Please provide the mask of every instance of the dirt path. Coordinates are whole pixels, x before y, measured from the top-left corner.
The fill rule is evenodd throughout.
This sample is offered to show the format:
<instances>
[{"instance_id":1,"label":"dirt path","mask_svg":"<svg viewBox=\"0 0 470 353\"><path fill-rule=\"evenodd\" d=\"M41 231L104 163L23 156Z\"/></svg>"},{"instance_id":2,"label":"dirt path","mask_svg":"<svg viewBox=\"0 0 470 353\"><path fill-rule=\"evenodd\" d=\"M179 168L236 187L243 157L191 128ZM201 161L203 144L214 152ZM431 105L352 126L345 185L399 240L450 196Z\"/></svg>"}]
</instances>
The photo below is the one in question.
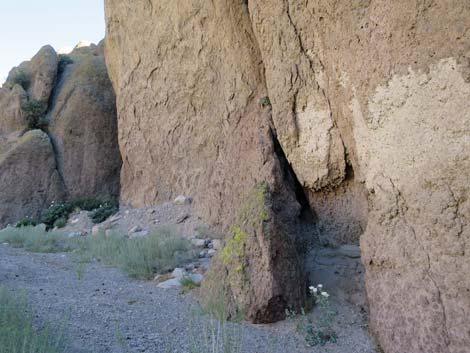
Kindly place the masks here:
<instances>
[{"instance_id":1,"label":"dirt path","mask_svg":"<svg viewBox=\"0 0 470 353\"><path fill-rule=\"evenodd\" d=\"M194 317L198 307L191 295L180 295L177 290L165 290L156 288L154 283L131 280L118 269L104 267L98 263L92 263L81 267L70 259L70 255L58 254L34 254L0 244L0 284L12 290L25 289L38 316L38 321L45 320L59 323L68 317L67 331L71 339L69 353L119 353L123 352L182 353L190 352L191 328L195 326L197 334L202 335L203 330L197 327ZM286 322L267 326L242 325L245 353L292 353L296 352L373 353L368 337L364 334L358 336L356 329L353 337L339 333L339 341L335 344L329 344L323 347L307 348L302 339L295 333L295 322Z\"/></svg>"}]
</instances>

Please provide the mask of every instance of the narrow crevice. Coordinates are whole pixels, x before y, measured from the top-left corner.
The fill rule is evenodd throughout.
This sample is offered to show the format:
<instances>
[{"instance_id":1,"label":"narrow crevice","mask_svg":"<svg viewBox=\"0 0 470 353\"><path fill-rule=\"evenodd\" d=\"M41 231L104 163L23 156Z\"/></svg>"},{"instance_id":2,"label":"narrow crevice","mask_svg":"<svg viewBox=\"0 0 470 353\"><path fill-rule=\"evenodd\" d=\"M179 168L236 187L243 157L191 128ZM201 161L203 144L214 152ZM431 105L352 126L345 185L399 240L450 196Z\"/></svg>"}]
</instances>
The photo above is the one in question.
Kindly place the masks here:
<instances>
[{"instance_id":1,"label":"narrow crevice","mask_svg":"<svg viewBox=\"0 0 470 353\"><path fill-rule=\"evenodd\" d=\"M283 149L279 141L276 133L272 127L270 130L274 147L274 151L280 163L284 179L288 185L292 187L296 197L297 202L299 203L301 207L299 219L302 224L311 224L315 223L315 216L311 208L304 190L287 158Z\"/></svg>"}]
</instances>

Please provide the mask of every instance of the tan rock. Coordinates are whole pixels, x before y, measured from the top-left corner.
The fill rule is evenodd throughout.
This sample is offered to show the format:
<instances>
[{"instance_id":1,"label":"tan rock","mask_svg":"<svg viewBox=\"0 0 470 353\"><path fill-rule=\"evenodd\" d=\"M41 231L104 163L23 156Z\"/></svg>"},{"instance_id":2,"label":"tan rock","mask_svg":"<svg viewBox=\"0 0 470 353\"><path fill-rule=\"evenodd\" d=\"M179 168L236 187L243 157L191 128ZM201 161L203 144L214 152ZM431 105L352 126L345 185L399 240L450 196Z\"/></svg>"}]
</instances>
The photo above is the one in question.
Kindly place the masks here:
<instances>
[{"instance_id":1,"label":"tan rock","mask_svg":"<svg viewBox=\"0 0 470 353\"><path fill-rule=\"evenodd\" d=\"M30 61L26 61L17 67L11 70L7 79L7 85L17 82L19 75L23 77L22 79L24 87L27 92L30 99L47 103L50 97L56 81L59 59L57 54L53 48L49 45L45 45Z\"/></svg>"},{"instance_id":2,"label":"tan rock","mask_svg":"<svg viewBox=\"0 0 470 353\"><path fill-rule=\"evenodd\" d=\"M374 1L317 1L304 4L278 0L266 1L250 0L249 5L254 29L263 57L276 128L281 131L280 140L295 170L297 158L293 159L289 140L283 137L282 130L290 124L281 119L299 120L299 116L310 107L308 97L324 95L345 148L346 158L356 180L331 191L340 178L326 178L326 190L317 191L315 184L304 183L302 170L298 179L307 187L312 208L319 217L333 215L329 220L319 220L327 229L320 235L328 239L331 229L346 229L349 223L355 238L364 226L361 242L363 262L366 267L366 284L370 308L371 325L386 353L464 352L470 344L470 318L469 236L469 167L469 110L468 106L470 73L469 67L470 33L465 29L470 20L470 9L467 2L457 1L428 2L423 0ZM319 131L311 134L307 141L317 145L329 126L317 117ZM340 176L337 157L323 174ZM351 196L361 205L368 201L367 210L357 212ZM319 98L314 111L326 111ZM336 246L341 238L334 234ZM357 189L356 185L363 185L364 190Z\"/></svg>"},{"instance_id":3,"label":"tan rock","mask_svg":"<svg viewBox=\"0 0 470 353\"><path fill-rule=\"evenodd\" d=\"M37 218L41 210L48 207L52 201L61 200L64 196L63 188L56 166L51 142L47 135L39 130L27 131L24 135L17 134L11 134L6 142L0 144L0 226L15 222L24 217Z\"/></svg>"},{"instance_id":4,"label":"tan rock","mask_svg":"<svg viewBox=\"0 0 470 353\"><path fill-rule=\"evenodd\" d=\"M301 300L304 282L295 249L295 226L283 227L299 215L299 207L282 174L282 152L286 155L309 202L322 240L334 246L357 242L360 237L372 328L386 353L462 353L470 346L469 246L470 231L469 100L470 9L467 1L335 1L251 0L244 3L225 0L176 2L108 0L106 4L107 28L107 63L117 96L120 125L120 144L123 155L122 199L140 206L173 199L180 192L193 196L198 214L227 233L226 246L215 259L205 284L223 283L225 292L233 293L253 321L272 321L282 317L276 314L288 300L296 306ZM243 224L231 229L256 183L267 180L274 204L267 208L269 223ZM231 244L241 238L236 235L245 234L243 251L227 259ZM286 281L289 270L296 279Z\"/></svg>"},{"instance_id":5,"label":"tan rock","mask_svg":"<svg viewBox=\"0 0 470 353\"><path fill-rule=\"evenodd\" d=\"M119 137L123 163L121 182L121 197L124 202L139 206L173 200L178 194L191 195L195 210L199 216L216 226L218 230L229 231L235 223L237 215L257 184L265 180L277 209L268 210L272 218L266 221L258 219L246 231L251 239L245 258L257 269L253 287L244 292L241 304L249 318L257 322L273 321L283 317L287 306L301 310L305 296L304 290L296 290L305 280L300 267L300 261L293 243L296 221L300 208L291 189L284 183L281 165L274 151L273 131L270 111L259 103L267 94L260 54L252 30L248 10L242 2L219 0L214 3L203 1L188 1L176 4L170 0L154 2L140 0L133 2L131 12L127 0L105 1L107 24L107 31L105 48L108 70L116 92L119 118ZM270 244L270 248L258 247L257 242ZM225 294L235 293L226 287ZM283 256L275 256L282 249Z\"/></svg>"},{"instance_id":6,"label":"tan rock","mask_svg":"<svg viewBox=\"0 0 470 353\"><path fill-rule=\"evenodd\" d=\"M49 121L49 132L54 142L59 169L64 181L69 198L92 197L104 199L115 199L119 194L119 179L121 160L117 140L117 124L115 102L115 96L107 72L103 56L95 56L95 47L82 47L69 54L74 63L67 65L57 85L48 117Z\"/></svg>"}]
</instances>

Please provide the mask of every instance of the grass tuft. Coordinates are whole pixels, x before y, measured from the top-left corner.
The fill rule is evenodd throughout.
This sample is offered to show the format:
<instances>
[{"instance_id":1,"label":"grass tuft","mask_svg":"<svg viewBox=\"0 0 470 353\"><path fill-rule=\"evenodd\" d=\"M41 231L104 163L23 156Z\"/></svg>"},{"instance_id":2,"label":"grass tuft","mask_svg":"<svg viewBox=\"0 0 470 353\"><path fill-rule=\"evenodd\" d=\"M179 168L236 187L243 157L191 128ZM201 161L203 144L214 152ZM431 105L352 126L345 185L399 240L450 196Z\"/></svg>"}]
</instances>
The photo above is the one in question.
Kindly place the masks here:
<instances>
[{"instance_id":1,"label":"grass tuft","mask_svg":"<svg viewBox=\"0 0 470 353\"><path fill-rule=\"evenodd\" d=\"M12 293L0 285L0 353L66 353L66 339L63 333L63 329L53 328L48 322L38 330L33 323L34 314L28 304L25 292L16 293Z\"/></svg>"},{"instance_id":2,"label":"grass tuft","mask_svg":"<svg viewBox=\"0 0 470 353\"><path fill-rule=\"evenodd\" d=\"M102 234L85 239L86 243L82 247L82 253L88 254L108 265L122 268L126 272L133 278L144 279L152 279L156 273L163 273L171 270L194 259L195 254L189 241L184 238L179 236L173 231L169 229L162 229L145 237L130 239L118 234L112 234L107 236Z\"/></svg>"},{"instance_id":3,"label":"grass tuft","mask_svg":"<svg viewBox=\"0 0 470 353\"><path fill-rule=\"evenodd\" d=\"M14 228L10 227L6 228L0 232L0 243L7 243L11 246L17 248L25 248L26 251L41 253L53 253L70 251L71 248L67 238L63 233L57 232L46 232L44 228L39 226L37 227L30 227Z\"/></svg>"},{"instance_id":4,"label":"grass tuft","mask_svg":"<svg viewBox=\"0 0 470 353\"><path fill-rule=\"evenodd\" d=\"M30 252L49 253L66 252L73 251L78 263L85 263L90 261L94 258L108 265L121 268L133 278L142 279L153 279L155 274L167 272L194 260L196 253L191 245L190 241L178 235L171 229L162 229L145 237L130 239L119 234L100 234L95 236L70 238L58 231L47 232L43 227L37 227L7 228L0 232L0 243L8 243L11 247L22 248Z\"/></svg>"}]
</instances>

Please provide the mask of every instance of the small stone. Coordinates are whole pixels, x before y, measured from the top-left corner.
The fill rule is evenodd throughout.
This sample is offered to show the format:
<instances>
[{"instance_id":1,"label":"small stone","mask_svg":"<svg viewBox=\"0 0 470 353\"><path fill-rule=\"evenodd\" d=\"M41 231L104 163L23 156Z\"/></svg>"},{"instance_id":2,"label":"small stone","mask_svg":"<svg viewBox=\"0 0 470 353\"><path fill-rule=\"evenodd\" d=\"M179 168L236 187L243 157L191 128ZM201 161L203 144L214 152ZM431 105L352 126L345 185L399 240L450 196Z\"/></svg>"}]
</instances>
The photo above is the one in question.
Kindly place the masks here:
<instances>
[{"instance_id":1,"label":"small stone","mask_svg":"<svg viewBox=\"0 0 470 353\"><path fill-rule=\"evenodd\" d=\"M189 199L182 195L180 195L175 198L174 203L176 205L183 205L188 204L190 203Z\"/></svg>"},{"instance_id":2,"label":"small stone","mask_svg":"<svg viewBox=\"0 0 470 353\"><path fill-rule=\"evenodd\" d=\"M129 233L137 233L142 231L143 229L139 226L136 226L132 227L129 231Z\"/></svg>"},{"instance_id":3,"label":"small stone","mask_svg":"<svg viewBox=\"0 0 470 353\"><path fill-rule=\"evenodd\" d=\"M211 258L212 257L216 254L216 250L212 249L209 249L207 253L207 256Z\"/></svg>"},{"instance_id":4,"label":"small stone","mask_svg":"<svg viewBox=\"0 0 470 353\"><path fill-rule=\"evenodd\" d=\"M73 219L71 222L71 224L75 224L79 222L79 219Z\"/></svg>"},{"instance_id":5,"label":"small stone","mask_svg":"<svg viewBox=\"0 0 470 353\"><path fill-rule=\"evenodd\" d=\"M205 258L207 255L207 251L201 251L199 254L199 258Z\"/></svg>"},{"instance_id":6,"label":"small stone","mask_svg":"<svg viewBox=\"0 0 470 353\"><path fill-rule=\"evenodd\" d=\"M175 268L172 273L172 278L176 278L180 279L187 275L187 273L185 269L181 268Z\"/></svg>"},{"instance_id":7,"label":"small stone","mask_svg":"<svg viewBox=\"0 0 470 353\"><path fill-rule=\"evenodd\" d=\"M158 288L166 289L179 288L181 285L180 279L174 278L171 279L163 282L162 282L157 285Z\"/></svg>"},{"instance_id":8,"label":"small stone","mask_svg":"<svg viewBox=\"0 0 470 353\"><path fill-rule=\"evenodd\" d=\"M223 246L222 240L218 239L214 239L213 241L212 239L212 248L217 251L221 250Z\"/></svg>"},{"instance_id":9,"label":"small stone","mask_svg":"<svg viewBox=\"0 0 470 353\"><path fill-rule=\"evenodd\" d=\"M206 258L204 258L200 260L200 267L205 271L207 271L209 268L211 263L210 259Z\"/></svg>"},{"instance_id":10,"label":"small stone","mask_svg":"<svg viewBox=\"0 0 470 353\"><path fill-rule=\"evenodd\" d=\"M203 279L203 275L198 273L193 273L188 276L195 284L199 286L201 283Z\"/></svg>"},{"instance_id":11,"label":"small stone","mask_svg":"<svg viewBox=\"0 0 470 353\"><path fill-rule=\"evenodd\" d=\"M186 271L193 271L196 267L197 266L193 263L191 263L185 266Z\"/></svg>"},{"instance_id":12,"label":"small stone","mask_svg":"<svg viewBox=\"0 0 470 353\"><path fill-rule=\"evenodd\" d=\"M203 248L206 246L206 240L202 239L191 239L191 243L196 247Z\"/></svg>"},{"instance_id":13,"label":"small stone","mask_svg":"<svg viewBox=\"0 0 470 353\"><path fill-rule=\"evenodd\" d=\"M159 219L155 219L154 222L155 224L159 224L160 222L160 220Z\"/></svg>"}]
</instances>

